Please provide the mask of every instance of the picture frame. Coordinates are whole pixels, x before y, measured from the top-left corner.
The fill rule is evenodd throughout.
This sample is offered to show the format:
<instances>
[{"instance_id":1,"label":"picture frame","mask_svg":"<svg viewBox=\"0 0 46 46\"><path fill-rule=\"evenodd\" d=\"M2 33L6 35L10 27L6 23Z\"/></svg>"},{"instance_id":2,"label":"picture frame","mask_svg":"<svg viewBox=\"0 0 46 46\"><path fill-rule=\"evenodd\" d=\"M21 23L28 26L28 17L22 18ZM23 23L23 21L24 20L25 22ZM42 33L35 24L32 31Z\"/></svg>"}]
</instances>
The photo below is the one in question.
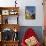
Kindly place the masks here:
<instances>
[{"instance_id":1,"label":"picture frame","mask_svg":"<svg viewBox=\"0 0 46 46\"><path fill-rule=\"evenodd\" d=\"M35 6L26 6L25 9L25 19L35 19L36 14L36 10Z\"/></svg>"},{"instance_id":2,"label":"picture frame","mask_svg":"<svg viewBox=\"0 0 46 46\"><path fill-rule=\"evenodd\" d=\"M2 15L9 15L9 10L2 10Z\"/></svg>"},{"instance_id":3,"label":"picture frame","mask_svg":"<svg viewBox=\"0 0 46 46\"><path fill-rule=\"evenodd\" d=\"M10 10L9 13L11 15L16 15L18 12L14 10Z\"/></svg>"}]
</instances>

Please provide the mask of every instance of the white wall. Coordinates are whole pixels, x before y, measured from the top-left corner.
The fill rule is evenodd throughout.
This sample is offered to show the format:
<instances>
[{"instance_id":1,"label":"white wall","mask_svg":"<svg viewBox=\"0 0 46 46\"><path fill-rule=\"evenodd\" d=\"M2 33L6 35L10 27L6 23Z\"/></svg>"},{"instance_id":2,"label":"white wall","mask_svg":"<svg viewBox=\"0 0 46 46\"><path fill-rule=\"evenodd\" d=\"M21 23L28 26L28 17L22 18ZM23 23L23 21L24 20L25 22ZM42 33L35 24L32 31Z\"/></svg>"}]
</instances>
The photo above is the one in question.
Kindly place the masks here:
<instances>
[{"instance_id":1,"label":"white wall","mask_svg":"<svg viewBox=\"0 0 46 46\"><path fill-rule=\"evenodd\" d=\"M20 7L21 5L20 12L20 16L19 20L20 20L20 23L23 27L23 25L26 26L24 25L29 26L43 26L43 11L42 0L24 0L22 3L20 0ZM25 11L24 13L25 9L25 6L28 6L26 5L31 6L36 6L36 19L34 20L25 20ZM20 19L20 18L21 18L22 19Z\"/></svg>"},{"instance_id":2,"label":"white wall","mask_svg":"<svg viewBox=\"0 0 46 46\"><path fill-rule=\"evenodd\" d=\"M19 19L19 24L22 26L43 26L43 11L42 0L17 0L18 4L19 5L16 5L20 7L20 11L19 14L20 12L19 16L20 14ZM36 6L36 19L34 20L26 20L25 17L25 6ZM4 7L4 6L8 7L6 6L14 6L15 5L14 1L16 0L0 0L0 6Z\"/></svg>"}]
</instances>

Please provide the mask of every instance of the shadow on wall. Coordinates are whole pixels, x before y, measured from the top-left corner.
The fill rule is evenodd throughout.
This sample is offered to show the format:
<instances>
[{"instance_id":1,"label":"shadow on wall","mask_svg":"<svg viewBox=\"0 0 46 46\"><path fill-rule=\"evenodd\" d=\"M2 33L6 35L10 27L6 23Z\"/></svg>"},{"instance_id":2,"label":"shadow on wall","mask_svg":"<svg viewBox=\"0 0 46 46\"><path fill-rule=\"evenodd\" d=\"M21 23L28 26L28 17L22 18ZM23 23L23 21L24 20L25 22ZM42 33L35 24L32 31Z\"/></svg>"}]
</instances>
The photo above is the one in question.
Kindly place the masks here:
<instances>
[{"instance_id":1,"label":"shadow on wall","mask_svg":"<svg viewBox=\"0 0 46 46\"><path fill-rule=\"evenodd\" d=\"M43 33L42 26L21 26L19 33L19 37L20 43L22 39L24 35L24 33L28 30L26 29L31 28L35 31L40 42L43 43Z\"/></svg>"}]
</instances>

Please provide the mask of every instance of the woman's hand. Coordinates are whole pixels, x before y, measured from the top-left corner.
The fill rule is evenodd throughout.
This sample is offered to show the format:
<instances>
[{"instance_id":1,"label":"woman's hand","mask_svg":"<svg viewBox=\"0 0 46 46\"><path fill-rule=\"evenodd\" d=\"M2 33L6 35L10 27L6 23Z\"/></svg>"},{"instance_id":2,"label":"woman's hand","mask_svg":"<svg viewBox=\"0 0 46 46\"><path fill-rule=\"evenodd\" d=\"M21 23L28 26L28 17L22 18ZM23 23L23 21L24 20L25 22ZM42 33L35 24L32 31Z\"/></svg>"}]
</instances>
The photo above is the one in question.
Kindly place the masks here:
<instances>
[{"instance_id":1,"label":"woman's hand","mask_svg":"<svg viewBox=\"0 0 46 46\"><path fill-rule=\"evenodd\" d=\"M34 46L38 43L37 39L33 36L25 40L25 42L27 45L28 46Z\"/></svg>"}]
</instances>

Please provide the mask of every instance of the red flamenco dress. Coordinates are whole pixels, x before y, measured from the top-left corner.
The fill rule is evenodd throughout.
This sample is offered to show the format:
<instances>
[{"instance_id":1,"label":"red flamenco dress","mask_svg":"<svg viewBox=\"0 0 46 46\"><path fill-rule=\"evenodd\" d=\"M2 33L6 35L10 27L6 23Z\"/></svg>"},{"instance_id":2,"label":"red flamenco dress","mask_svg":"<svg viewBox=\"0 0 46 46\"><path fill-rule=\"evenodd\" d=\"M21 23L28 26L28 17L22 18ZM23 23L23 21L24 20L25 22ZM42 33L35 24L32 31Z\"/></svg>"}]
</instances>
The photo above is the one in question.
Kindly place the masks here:
<instances>
[{"instance_id":1,"label":"red flamenco dress","mask_svg":"<svg viewBox=\"0 0 46 46\"><path fill-rule=\"evenodd\" d=\"M38 43L37 41L37 44L33 46L41 46L41 45L37 38L37 36L33 29L32 28L28 28L26 32L25 33L24 37L22 39L21 46L27 46L25 42L25 40L33 36L37 39Z\"/></svg>"}]
</instances>

